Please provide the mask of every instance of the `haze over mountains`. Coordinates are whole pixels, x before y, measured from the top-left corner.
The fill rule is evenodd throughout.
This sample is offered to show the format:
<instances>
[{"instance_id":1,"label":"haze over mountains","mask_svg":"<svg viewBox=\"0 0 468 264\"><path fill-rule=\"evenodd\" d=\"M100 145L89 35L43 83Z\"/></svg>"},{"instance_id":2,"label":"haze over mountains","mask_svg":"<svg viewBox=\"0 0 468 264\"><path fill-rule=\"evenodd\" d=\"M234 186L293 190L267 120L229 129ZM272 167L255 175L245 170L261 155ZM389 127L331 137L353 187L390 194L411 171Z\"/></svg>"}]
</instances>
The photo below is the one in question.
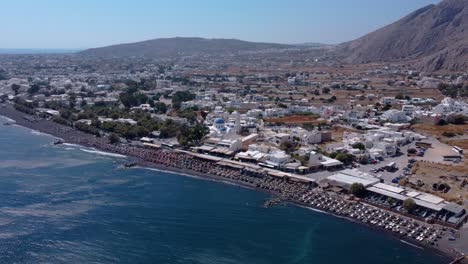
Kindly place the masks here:
<instances>
[{"instance_id":1,"label":"haze over mountains","mask_svg":"<svg viewBox=\"0 0 468 264\"><path fill-rule=\"evenodd\" d=\"M177 38L164 38L156 39L133 43L116 45L105 47L86 50L80 53L83 55L90 55L106 57L113 56L131 57L133 56L166 57L170 56L183 55L187 56L199 53L236 53L242 51L254 51L277 48L286 48L290 46L283 44L263 43L251 42L234 39L215 39L193 38L175 37Z\"/></svg>"},{"instance_id":2,"label":"haze over mountains","mask_svg":"<svg viewBox=\"0 0 468 264\"><path fill-rule=\"evenodd\" d=\"M419 69L428 71L447 70L463 71L468 69L468 0L445 0L437 5L431 5L421 8L398 21L366 35L358 39L338 45L332 51L324 50L324 52L333 52L346 63L391 62L412 61ZM295 45L250 42L233 39L178 38L157 39L133 43L116 45L86 50L78 54L102 57L159 57L188 56L203 53L236 53L244 51L258 51L270 49L305 48L311 48L309 44ZM321 45L313 43L312 47L321 47Z\"/></svg>"}]
</instances>

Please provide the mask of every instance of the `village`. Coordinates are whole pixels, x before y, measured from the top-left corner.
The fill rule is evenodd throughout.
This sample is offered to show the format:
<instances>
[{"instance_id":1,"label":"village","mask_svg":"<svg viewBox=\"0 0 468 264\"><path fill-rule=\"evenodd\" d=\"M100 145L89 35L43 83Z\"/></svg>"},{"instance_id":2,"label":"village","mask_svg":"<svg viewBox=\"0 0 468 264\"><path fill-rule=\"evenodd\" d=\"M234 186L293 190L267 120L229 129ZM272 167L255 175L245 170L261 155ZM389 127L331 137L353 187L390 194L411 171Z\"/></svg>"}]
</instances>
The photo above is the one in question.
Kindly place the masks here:
<instances>
[{"instance_id":1,"label":"village","mask_svg":"<svg viewBox=\"0 0 468 264\"><path fill-rule=\"evenodd\" d=\"M468 74L427 75L398 65L371 65L354 69L331 69L319 64L307 69L302 63L286 65L278 55L278 65L257 65L256 70L213 69L209 72L200 72L207 66L188 60L170 64L141 63L137 69L124 70L115 65L99 70L81 69L75 57L54 67L54 58L45 59L40 57L32 64L39 68L34 74L23 68L15 68L17 57L5 60L0 83L1 115L14 109L25 114L26 121L33 123L40 119L46 120L105 139L106 144L138 149L163 151L156 164L172 152L190 159L173 157L183 169L194 169L193 160L209 162L198 170L206 173L210 166L226 168L233 178L249 175L243 181L262 188L279 190L277 179L287 179L300 183L299 190L292 188L286 197L359 219L433 245L443 230L425 227L417 233L409 231L417 226L411 219L456 230L462 227L468 218L468 164L465 154L468 147L468 114L467 91ZM352 205L353 210L346 209L348 202L339 197L344 194L358 198L364 205ZM107 146L108 150L154 162L146 156ZM268 184L258 181L255 177L268 177ZM456 231L452 232L449 240L457 240ZM239 61L237 67L242 68L246 62ZM274 69L283 64L282 73ZM409 229L395 228L403 225L409 225ZM384 218L371 217L375 214ZM316 186L321 190L317 195Z\"/></svg>"}]
</instances>

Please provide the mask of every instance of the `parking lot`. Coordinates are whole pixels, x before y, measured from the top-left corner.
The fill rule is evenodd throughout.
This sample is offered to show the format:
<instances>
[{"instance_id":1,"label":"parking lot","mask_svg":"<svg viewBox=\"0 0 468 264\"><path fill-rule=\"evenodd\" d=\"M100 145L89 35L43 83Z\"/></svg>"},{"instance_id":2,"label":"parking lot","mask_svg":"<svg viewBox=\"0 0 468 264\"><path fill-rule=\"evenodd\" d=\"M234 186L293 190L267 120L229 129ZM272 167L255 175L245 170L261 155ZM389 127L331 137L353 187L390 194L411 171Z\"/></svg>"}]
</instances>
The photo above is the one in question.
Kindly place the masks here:
<instances>
[{"instance_id":1,"label":"parking lot","mask_svg":"<svg viewBox=\"0 0 468 264\"><path fill-rule=\"evenodd\" d=\"M381 161L376 164L362 165L361 164L359 168L360 170L382 178L385 183L392 184L392 180L397 177L401 176L403 174L403 170L408 164L408 159L423 160L445 164L453 164L452 162L444 161L443 158L444 155L454 155L455 153L452 149L452 147L442 143L437 140L432 138L429 138L422 141L432 144L431 148L428 148L425 152L424 156L417 156L407 157L407 150L412 148L417 149L415 142L409 144L401 147L400 150L402 154L396 157L389 157ZM385 170L377 172L374 171L387 165L392 162L395 162L397 170L393 171L389 171Z\"/></svg>"}]
</instances>

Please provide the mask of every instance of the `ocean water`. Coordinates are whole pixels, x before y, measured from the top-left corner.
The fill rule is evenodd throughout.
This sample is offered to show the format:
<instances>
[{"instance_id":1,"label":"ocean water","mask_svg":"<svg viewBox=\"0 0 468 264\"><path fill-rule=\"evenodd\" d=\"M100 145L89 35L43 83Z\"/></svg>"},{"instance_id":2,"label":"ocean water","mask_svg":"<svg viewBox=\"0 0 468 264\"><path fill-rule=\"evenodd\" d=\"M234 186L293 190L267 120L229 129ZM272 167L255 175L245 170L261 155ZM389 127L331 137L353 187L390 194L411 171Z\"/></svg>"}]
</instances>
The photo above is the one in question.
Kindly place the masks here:
<instances>
[{"instance_id":1,"label":"ocean water","mask_svg":"<svg viewBox=\"0 0 468 264\"><path fill-rule=\"evenodd\" d=\"M427 250L422 250L404 243L386 234L356 223L312 210L291 205L284 205L266 209L260 206L269 195L237 186L169 173L139 168L131 169L118 169L125 159L87 151L78 146L69 145L53 146L53 138L21 127L0 125L0 263L214 263L328 263L387 263L396 264L422 263L426 264L445 263L445 259Z\"/></svg>"}]
</instances>

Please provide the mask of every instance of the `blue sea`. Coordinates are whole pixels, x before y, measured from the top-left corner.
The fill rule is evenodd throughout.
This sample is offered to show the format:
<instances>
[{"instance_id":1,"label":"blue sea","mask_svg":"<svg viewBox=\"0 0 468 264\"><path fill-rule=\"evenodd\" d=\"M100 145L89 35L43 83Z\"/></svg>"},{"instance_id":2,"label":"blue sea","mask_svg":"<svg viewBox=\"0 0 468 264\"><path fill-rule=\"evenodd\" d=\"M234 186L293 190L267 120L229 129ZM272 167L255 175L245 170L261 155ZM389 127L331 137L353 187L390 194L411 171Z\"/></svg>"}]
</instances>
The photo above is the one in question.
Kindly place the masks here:
<instances>
[{"instance_id":1,"label":"blue sea","mask_svg":"<svg viewBox=\"0 0 468 264\"><path fill-rule=\"evenodd\" d=\"M90 151L74 145L53 146L53 138L21 127L0 125L0 263L214 263L276 263L280 264L291 263L355 263L404 264L417 263L428 264L445 263L446 259L431 252L403 243L398 239L360 224L312 210L291 205L282 205L266 209L261 206L267 198L267 194L233 185L170 173L140 168L120 170L119 165L125 162L124 158Z\"/></svg>"}]
</instances>

